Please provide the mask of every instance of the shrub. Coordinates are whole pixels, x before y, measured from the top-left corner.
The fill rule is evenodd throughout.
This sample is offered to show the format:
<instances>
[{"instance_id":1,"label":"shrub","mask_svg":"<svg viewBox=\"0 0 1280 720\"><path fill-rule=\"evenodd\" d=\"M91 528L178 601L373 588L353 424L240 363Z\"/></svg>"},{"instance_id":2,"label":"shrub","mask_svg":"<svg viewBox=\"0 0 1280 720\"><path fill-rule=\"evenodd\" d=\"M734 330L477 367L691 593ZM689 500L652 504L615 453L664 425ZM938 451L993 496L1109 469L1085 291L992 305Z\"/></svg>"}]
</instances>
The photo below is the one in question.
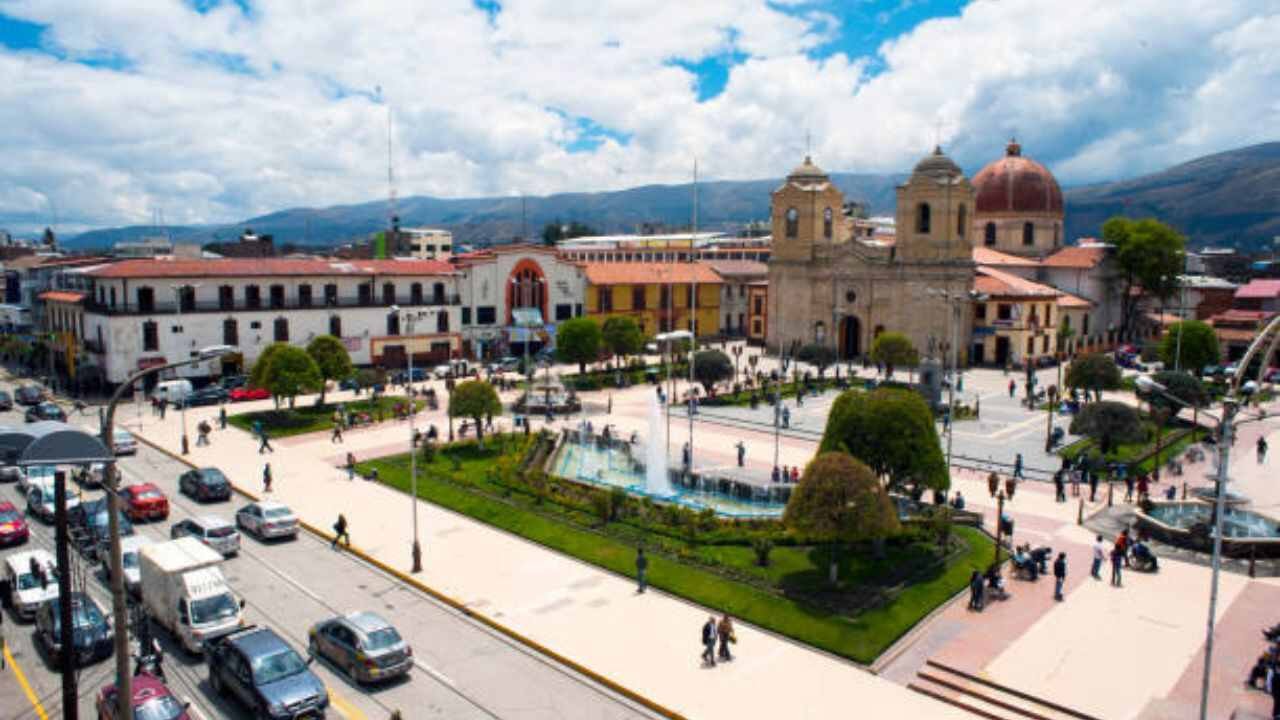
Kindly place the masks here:
<instances>
[{"instance_id":1,"label":"shrub","mask_svg":"<svg viewBox=\"0 0 1280 720\"><path fill-rule=\"evenodd\" d=\"M758 566L765 567L769 566L770 555L774 545L771 539L766 536L758 536L752 540L752 546Z\"/></svg>"}]
</instances>

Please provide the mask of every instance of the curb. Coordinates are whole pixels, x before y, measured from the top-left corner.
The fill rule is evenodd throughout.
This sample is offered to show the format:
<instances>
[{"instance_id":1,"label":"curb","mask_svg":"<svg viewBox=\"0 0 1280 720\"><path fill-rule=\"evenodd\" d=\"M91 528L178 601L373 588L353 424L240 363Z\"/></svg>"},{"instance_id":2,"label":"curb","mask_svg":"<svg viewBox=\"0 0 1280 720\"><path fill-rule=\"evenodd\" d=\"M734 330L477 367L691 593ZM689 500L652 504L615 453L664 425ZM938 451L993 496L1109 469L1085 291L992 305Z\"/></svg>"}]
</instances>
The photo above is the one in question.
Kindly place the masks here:
<instances>
[{"instance_id":1,"label":"curb","mask_svg":"<svg viewBox=\"0 0 1280 720\"><path fill-rule=\"evenodd\" d=\"M461 602L424 584L401 571L369 555L357 547L348 546L347 551L364 562L458 612L566 667L619 695L669 720L689 720L685 716L658 703L616 682L502 624L470 608ZM136 439L171 459L195 469L196 465L185 458L135 433ZM333 535L299 519L299 525L308 532L326 541L333 541ZM238 494L253 501L260 500L258 496L232 483L232 489Z\"/></svg>"}]
</instances>

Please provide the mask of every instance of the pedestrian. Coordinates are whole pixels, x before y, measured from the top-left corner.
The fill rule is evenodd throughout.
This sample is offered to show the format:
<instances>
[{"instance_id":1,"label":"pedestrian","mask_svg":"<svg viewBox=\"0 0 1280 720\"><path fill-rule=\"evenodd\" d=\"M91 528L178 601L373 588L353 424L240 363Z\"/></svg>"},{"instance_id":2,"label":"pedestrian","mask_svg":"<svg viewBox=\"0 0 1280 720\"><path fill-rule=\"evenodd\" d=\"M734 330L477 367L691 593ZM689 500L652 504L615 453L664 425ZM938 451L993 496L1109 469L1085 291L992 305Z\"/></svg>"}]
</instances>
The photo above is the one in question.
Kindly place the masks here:
<instances>
[{"instance_id":1,"label":"pedestrian","mask_svg":"<svg viewBox=\"0 0 1280 720\"><path fill-rule=\"evenodd\" d=\"M1023 457L1021 453L1016 453L1015 459L1013 476L1017 479L1025 479L1023 473Z\"/></svg>"},{"instance_id":2,"label":"pedestrian","mask_svg":"<svg viewBox=\"0 0 1280 720\"><path fill-rule=\"evenodd\" d=\"M263 490L264 494L272 492L272 474L270 464L266 463L264 466L263 475Z\"/></svg>"},{"instance_id":3,"label":"pedestrian","mask_svg":"<svg viewBox=\"0 0 1280 720\"><path fill-rule=\"evenodd\" d=\"M1099 479L1097 473L1091 469L1086 469L1086 473L1088 478L1088 482L1090 489L1090 501L1091 503L1096 501L1096 496Z\"/></svg>"},{"instance_id":4,"label":"pedestrian","mask_svg":"<svg viewBox=\"0 0 1280 720\"><path fill-rule=\"evenodd\" d=\"M637 554L635 560L635 565L637 573L637 593L642 595L645 591L647 586L647 580L646 573L648 565L648 561L645 555L643 548L637 548Z\"/></svg>"},{"instance_id":5,"label":"pedestrian","mask_svg":"<svg viewBox=\"0 0 1280 720\"><path fill-rule=\"evenodd\" d=\"M197 427L197 446L203 445L206 446L210 445L209 436L212 430L212 428L207 421L201 420Z\"/></svg>"},{"instance_id":6,"label":"pedestrian","mask_svg":"<svg viewBox=\"0 0 1280 720\"><path fill-rule=\"evenodd\" d=\"M256 421L255 426L259 435L260 445L258 451L261 455L264 451L268 451L274 454L274 449L270 444L268 434L262 426L260 421Z\"/></svg>"},{"instance_id":7,"label":"pedestrian","mask_svg":"<svg viewBox=\"0 0 1280 720\"><path fill-rule=\"evenodd\" d=\"M691 453L689 443L685 442L682 447L682 466L687 473L691 468Z\"/></svg>"},{"instance_id":8,"label":"pedestrian","mask_svg":"<svg viewBox=\"0 0 1280 720\"><path fill-rule=\"evenodd\" d=\"M772 469L771 474L771 478L772 482L776 484L780 482L780 471L779 467L775 465Z\"/></svg>"},{"instance_id":9,"label":"pedestrian","mask_svg":"<svg viewBox=\"0 0 1280 720\"><path fill-rule=\"evenodd\" d=\"M1053 571L1055 582L1054 599L1057 601L1063 601L1063 596L1062 590L1065 582L1067 570L1067 565L1065 552L1060 552L1053 565Z\"/></svg>"},{"instance_id":10,"label":"pedestrian","mask_svg":"<svg viewBox=\"0 0 1280 720\"><path fill-rule=\"evenodd\" d=\"M1111 549L1111 585L1115 587L1122 587L1122 567L1124 556L1124 552L1118 544Z\"/></svg>"},{"instance_id":11,"label":"pedestrian","mask_svg":"<svg viewBox=\"0 0 1280 720\"><path fill-rule=\"evenodd\" d=\"M1256 445L1257 463L1261 464L1265 463L1266 455L1268 449L1268 445L1265 437L1260 436L1257 441Z\"/></svg>"},{"instance_id":12,"label":"pedestrian","mask_svg":"<svg viewBox=\"0 0 1280 720\"><path fill-rule=\"evenodd\" d=\"M1016 383L1012 378L1008 384L1008 393L1010 398L1013 398L1015 396L1016 388ZM1008 371L1007 366L1006 368L1006 374Z\"/></svg>"},{"instance_id":13,"label":"pedestrian","mask_svg":"<svg viewBox=\"0 0 1280 720\"><path fill-rule=\"evenodd\" d=\"M717 626L717 634L719 642L719 659L722 661L730 661L733 659L729 647L730 643L736 643L736 639L731 618L726 612Z\"/></svg>"},{"instance_id":14,"label":"pedestrian","mask_svg":"<svg viewBox=\"0 0 1280 720\"><path fill-rule=\"evenodd\" d=\"M790 428L790 413L789 408L783 406L781 410L782 426L784 428Z\"/></svg>"},{"instance_id":15,"label":"pedestrian","mask_svg":"<svg viewBox=\"0 0 1280 720\"><path fill-rule=\"evenodd\" d=\"M335 549L340 539L344 539L349 550L350 546L350 538L348 530L348 524L344 514L340 513L333 527L335 534L331 544L331 549Z\"/></svg>"},{"instance_id":16,"label":"pedestrian","mask_svg":"<svg viewBox=\"0 0 1280 720\"><path fill-rule=\"evenodd\" d=\"M1071 484L1071 497L1080 497L1080 478L1081 472L1077 469L1068 470Z\"/></svg>"},{"instance_id":17,"label":"pedestrian","mask_svg":"<svg viewBox=\"0 0 1280 720\"><path fill-rule=\"evenodd\" d=\"M705 666L715 667L715 648L717 637L717 624L714 616L710 616L702 628L701 635L703 650L701 657Z\"/></svg>"},{"instance_id":18,"label":"pedestrian","mask_svg":"<svg viewBox=\"0 0 1280 720\"><path fill-rule=\"evenodd\" d=\"M162 421L165 417L167 407L167 403L164 398L158 398L157 400L158 404L159 416Z\"/></svg>"},{"instance_id":19,"label":"pedestrian","mask_svg":"<svg viewBox=\"0 0 1280 720\"><path fill-rule=\"evenodd\" d=\"M610 393L607 398L607 414L611 414L612 408L612 396Z\"/></svg>"},{"instance_id":20,"label":"pedestrian","mask_svg":"<svg viewBox=\"0 0 1280 720\"><path fill-rule=\"evenodd\" d=\"M1056 502L1066 502L1065 485L1065 479L1064 475L1066 471L1059 469L1054 475L1055 497Z\"/></svg>"},{"instance_id":21,"label":"pedestrian","mask_svg":"<svg viewBox=\"0 0 1280 720\"><path fill-rule=\"evenodd\" d=\"M743 441L740 440L736 445L737 453L737 463L738 467L744 467L745 453L746 449Z\"/></svg>"},{"instance_id":22,"label":"pedestrian","mask_svg":"<svg viewBox=\"0 0 1280 720\"><path fill-rule=\"evenodd\" d=\"M791 472L790 481L794 484L799 482L799 475L798 466L794 466L791 468Z\"/></svg>"},{"instance_id":23,"label":"pedestrian","mask_svg":"<svg viewBox=\"0 0 1280 720\"><path fill-rule=\"evenodd\" d=\"M1137 488L1137 495L1139 502L1141 502L1147 499L1149 492L1149 477L1146 473L1139 477Z\"/></svg>"},{"instance_id":24,"label":"pedestrian","mask_svg":"<svg viewBox=\"0 0 1280 720\"><path fill-rule=\"evenodd\" d=\"M1106 545L1103 539L1102 535L1097 535L1095 543L1093 547L1093 556L1091 568L1091 575L1094 579L1101 580L1100 570L1106 554Z\"/></svg>"},{"instance_id":25,"label":"pedestrian","mask_svg":"<svg viewBox=\"0 0 1280 720\"><path fill-rule=\"evenodd\" d=\"M219 419L220 429L225 430L227 426L227 414L225 406L220 408L219 415Z\"/></svg>"},{"instance_id":26,"label":"pedestrian","mask_svg":"<svg viewBox=\"0 0 1280 720\"><path fill-rule=\"evenodd\" d=\"M340 419L334 421L332 429L331 439L331 443L344 443L342 425Z\"/></svg>"},{"instance_id":27,"label":"pedestrian","mask_svg":"<svg viewBox=\"0 0 1280 720\"><path fill-rule=\"evenodd\" d=\"M1124 480L1126 488L1125 502L1133 502L1135 483L1134 476L1125 473Z\"/></svg>"},{"instance_id":28,"label":"pedestrian","mask_svg":"<svg viewBox=\"0 0 1280 720\"><path fill-rule=\"evenodd\" d=\"M978 611L983 610L983 579L982 574L977 570L972 571L969 583L970 595L970 599L968 609Z\"/></svg>"}]
</instances>

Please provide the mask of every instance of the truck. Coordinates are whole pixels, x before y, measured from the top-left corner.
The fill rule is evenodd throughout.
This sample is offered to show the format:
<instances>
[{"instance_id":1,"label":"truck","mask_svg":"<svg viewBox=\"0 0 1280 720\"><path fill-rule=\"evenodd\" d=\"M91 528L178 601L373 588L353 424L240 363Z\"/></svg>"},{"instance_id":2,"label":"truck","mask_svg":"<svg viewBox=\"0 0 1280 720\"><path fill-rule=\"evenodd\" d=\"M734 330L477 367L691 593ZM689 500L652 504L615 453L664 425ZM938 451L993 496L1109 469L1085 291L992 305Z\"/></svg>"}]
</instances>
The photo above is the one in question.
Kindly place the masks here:
<instances>
[{"instance_id":1,"label":"truck","mask_svg":"<svg viewBox=\"0 0 1280 720\"><path fill-rule=\"evenodd\" d=\"M243 612L244 602L232 592L220 571L223 556L193 537L182 538L145 546L139 550L140 587L142 600L149 614L166 629L192 654L201 654L205 643L235 631L244 625Z\"/></svg>"}]
</instances>

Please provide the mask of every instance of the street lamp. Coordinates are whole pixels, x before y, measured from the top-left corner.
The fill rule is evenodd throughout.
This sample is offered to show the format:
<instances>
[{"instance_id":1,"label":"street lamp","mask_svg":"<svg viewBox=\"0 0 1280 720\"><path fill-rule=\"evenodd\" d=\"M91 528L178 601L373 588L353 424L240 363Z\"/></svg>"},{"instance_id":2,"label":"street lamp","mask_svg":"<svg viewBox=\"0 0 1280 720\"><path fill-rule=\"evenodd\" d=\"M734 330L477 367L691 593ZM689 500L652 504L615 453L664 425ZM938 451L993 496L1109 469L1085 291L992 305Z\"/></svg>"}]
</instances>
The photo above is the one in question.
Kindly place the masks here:
<instances>
[{"instance_id":1,"label":"street lamp","mask_svg":"<svg viewBox=\"0 0 1280 720\"><path fill-rule=\"evenodd\" d=\"M115 463L108 463L104 469L104 480L108 517L110 577L113 619L116 630L115 636L116 682L118 705L117 717L123 720L133 720L131 677L129 665L128 626L128 610L125 592L119 522L119 481L118 470ZM144 369L130 375L116 390L111 397L102 421L101 438L110 455L114 457L114 416L116 407L126 391L130 389L141 379L168 370L224 356L237 350L231 345L216 345L200 349L195 357Z\"/></svg>"},{"instance_id":2,"label":"street lamp","mask_svg":"<svg viewBox=\"0 0 1280 720\"><path fill-rule=\"evenodd\" d=\"M948 393L948 411L946 457L948 472L950 472L952 457L952 442L955 419L955 393L958 376L958 357L957 353L959 317L962 304L972 302L985 302L989 297L971 289L965 293L954 293L947 290L931 289L925 293L942 299L951 309L949 326L951 338L949 352L951 363L951 369Z\"/></svg>"},{"instance_id":3,"label":"street lamp","mask_svg":"<svg viewBox=\"0 0 1280 720\"><path fill-rule=\"evenodd\" d=\"M416 464L416 450L414 422L415 410L414 404L415 400L412 392L414 379L412 338L416 321L426 316L429 311L417 311L403 316L408 337L406 340L408 361L409 413L409 424L411 467L412 542L411 549L412 567L410 572L417 573L422 572L421 550L419 538L418 517L418 498ZM402 309L397 305L392 305L390 309L392 314L399 315Z\"/></svg>"},{"instance_id":4,"label":"street lamp","mask_svg":"<svg viewBox=\"0 0 1280 720\"><path fill-rule=\"evenodd\" d=\"M202 285L197 284L176 284L170 286L175 294L175 314L179 327L181 327L182 309L182 301L183 291L190 290L194 308L194 292ZM185 455L189 454L189 442L185 412L187 404L187 394L183 393L180 408L180 413L182 430L181 435L181 453ZM185 336L185 327L183 331Z\"/></svg>"}]
</instances>

